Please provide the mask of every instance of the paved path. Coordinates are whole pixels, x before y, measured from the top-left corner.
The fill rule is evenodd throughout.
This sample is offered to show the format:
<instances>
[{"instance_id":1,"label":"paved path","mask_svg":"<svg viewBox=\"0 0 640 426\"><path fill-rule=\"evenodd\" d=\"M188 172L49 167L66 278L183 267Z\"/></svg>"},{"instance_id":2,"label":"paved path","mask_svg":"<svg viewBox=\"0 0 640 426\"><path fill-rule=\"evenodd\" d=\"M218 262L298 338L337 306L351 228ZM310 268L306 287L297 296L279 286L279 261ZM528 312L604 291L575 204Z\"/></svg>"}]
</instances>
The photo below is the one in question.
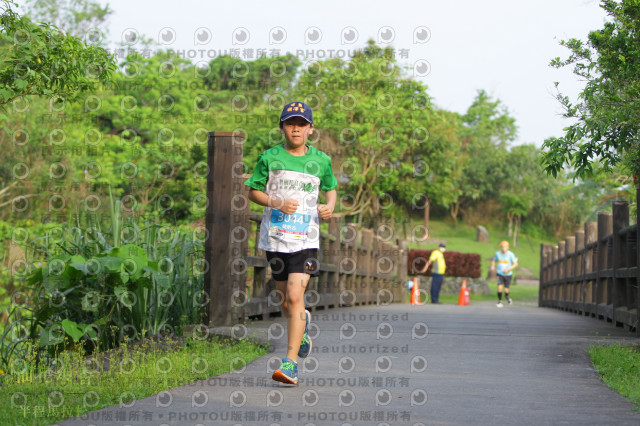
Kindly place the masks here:
<instances>
[{"instance_id":1,"label":"paved path","mask_svg":"<svg viewBox=\"0 0 640 426\"><path fill-rule=\"evenodd\" d=\"M598 378L585 351L591 342L640 341L631 334L604 322L556 310L512 305L499 310L490 302L471 306L439 305L416 306L402 305L360 307L316 312L313 316L314 351L300 369L301 384L296 388L270 381L271 370L278 367L286 339L272 339L275 351L249 364L243 372L233 372L137 401L130 407L115 406L90 413L87 418L67 420L62 425L233 425L336 425L527 424L619 424L640 425L640 415L627 400L608 388ZM268 332L269 323L258 323L255 336ZM283 330L279 325L271 325L271 335L277 335Z\"/></svg>"}]
</instances>

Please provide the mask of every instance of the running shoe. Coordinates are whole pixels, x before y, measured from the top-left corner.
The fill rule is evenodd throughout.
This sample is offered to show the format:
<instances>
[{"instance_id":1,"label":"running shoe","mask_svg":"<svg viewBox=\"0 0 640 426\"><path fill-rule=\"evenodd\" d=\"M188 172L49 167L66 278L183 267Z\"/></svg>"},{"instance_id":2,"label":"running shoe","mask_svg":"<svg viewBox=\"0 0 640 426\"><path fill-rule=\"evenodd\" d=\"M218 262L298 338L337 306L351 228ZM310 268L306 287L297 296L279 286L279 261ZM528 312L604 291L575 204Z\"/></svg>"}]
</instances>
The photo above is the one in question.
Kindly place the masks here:
<instances>
[{"instance_id":1,"label":"running shoe","mask_svg":"<svg viewBox=\"0 0 640 426\"><path fill-rule=\"evenodd\" d=\"M298 385L298 373L297 364L290 359L286 357L284 357L279 368L273 373L272 378L273 380L287 384Z\"/></svg>"},{"instance_id":2,"label":"running shoe","mask_svg":"<svg viewBox=\"0 0 640 426\"><path fill-rule=\"evenodd\" d=\"M504 306L502 302L500 301L501 302L497 303L497 307L500 308L502 308Z\"/></svg>"},{"instance_id":3,"label":"running shoe","mask_svg":"<svg viewBox=\"0 0 640 426\"><path fill-rule=\"evenodd\" d=\"M507 300L509 304L512 304L513 302L513 300L509 297L508 296Z\"/></svg>"},{"instance_id":4,"label":"running shoe","mask_svg":"<svg viewBox=\"0 0 640 426\"><path fill-rule=\"evenodd\" d=\"M300 358L305 358L311 353L312 347L312 343L311 339L308 334L308 330L310 322L311 316L310 312L307 310L305 310L306 320L306 324L301 344L299 349L298 356Z\"/></svg>"}]
</instances>

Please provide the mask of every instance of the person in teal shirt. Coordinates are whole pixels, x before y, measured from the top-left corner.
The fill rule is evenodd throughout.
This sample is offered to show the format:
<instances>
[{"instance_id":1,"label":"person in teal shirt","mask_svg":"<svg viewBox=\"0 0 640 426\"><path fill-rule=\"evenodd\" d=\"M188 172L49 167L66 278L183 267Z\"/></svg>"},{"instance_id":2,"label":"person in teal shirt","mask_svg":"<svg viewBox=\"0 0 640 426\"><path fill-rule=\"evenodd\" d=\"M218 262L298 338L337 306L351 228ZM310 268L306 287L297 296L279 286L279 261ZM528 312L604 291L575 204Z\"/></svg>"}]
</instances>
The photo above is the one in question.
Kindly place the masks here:
<instances>
[{"instance_id":1,"label":"person in teal shirt","mask_svg":"<svg viewBox=\"0 0 640 426\"><path fill-rule=\"evenodd\" d=\"M510 297L510 291L509 289L514 269L518 266L518 260L514 254L514 253L509 250L509 243L506 241L502 241L500 245L501 246L501 250L495 253L491 266L492 271L496 270L496 262L497 264L497 268L498 300L497 307L502 308L502 293L504 287L505 298L509 304L514 303Z\"/></svg>"}]
</instances>

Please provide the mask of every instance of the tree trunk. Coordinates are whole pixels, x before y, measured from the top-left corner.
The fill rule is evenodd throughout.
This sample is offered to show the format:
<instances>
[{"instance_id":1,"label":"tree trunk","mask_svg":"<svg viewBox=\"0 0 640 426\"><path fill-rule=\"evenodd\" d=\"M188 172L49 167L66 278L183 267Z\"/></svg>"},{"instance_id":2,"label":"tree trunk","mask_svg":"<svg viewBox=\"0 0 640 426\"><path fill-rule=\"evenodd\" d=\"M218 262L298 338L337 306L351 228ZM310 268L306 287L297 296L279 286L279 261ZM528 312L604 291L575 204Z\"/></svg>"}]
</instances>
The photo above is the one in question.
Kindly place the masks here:
<instances>
[{"instance_id":1,"label":"tree trunk","mask_svg":"<svg viewBox=\"0 0 640 426\"><path fill-rule=\"evenodd\" d=\"M457 228L458 223L457 219L459 212L460 204L461 203L458 202L451 204L450 210L450 214L454 222L454 228L458 229Z\"/></svg>"},{"instance_id":2,"label":"tree trunk","mask_svg":"<svg viewBox=\"0 0 640 426\"><path fill-rule=\"evenodd\" d=\"M428 198L427 199L425 204L424 215L424 223L425 231L428 235L429 224L430 206L430 202Z\"/></svg>"},{"instance_id":3,"label":"tree trunk","mask_svg":"<svg viewBox=\"0 0 640 426\"><path fill-rule=\"evenodd\" d=\"M513 243L514 249L517 248L517 241L518 233L520 225L521 219L521 215L517 215L515 219L515 228L513 238Z\"/></svg>"},{"instance_id":4,"label":"tree trunk","mask_svg":"<svg viewBox=\"0 0 640 426\"><path fill-rule=\"evenodd\" d=\"M508 212L507 214L508 222L508 237L511 237L513 234L513 213Z\"/></svg>"},{"instance_id":5,"label":"tree trunk","mask_svg":"<svg viewBox=\"0 0 640 426\"><path fill-rule=\"evenodd\" d=\"M404 238L404 240L409 241L411 241L410 240L407 233L407 220L403 220L402 225L403 232Z\"/></svg>"}]
</instances>

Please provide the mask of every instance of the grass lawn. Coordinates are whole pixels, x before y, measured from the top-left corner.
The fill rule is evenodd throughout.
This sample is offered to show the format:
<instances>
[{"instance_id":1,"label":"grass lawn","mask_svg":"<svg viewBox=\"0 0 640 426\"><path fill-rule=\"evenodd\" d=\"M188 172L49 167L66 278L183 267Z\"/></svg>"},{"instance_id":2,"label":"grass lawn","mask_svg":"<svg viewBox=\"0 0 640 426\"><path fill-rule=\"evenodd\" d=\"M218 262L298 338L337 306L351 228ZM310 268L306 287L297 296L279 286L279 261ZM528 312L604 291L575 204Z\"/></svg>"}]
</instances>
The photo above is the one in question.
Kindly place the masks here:
<instances>
[{"instance_id":1,"label":"grass lawn","mask_svg":"<svg viewBox=\"0 0 640 426\"><path fill-rule=\"evenodd\" d=\"M510 288L510 294L515 304L536 304L537 306L539 289L537 286L522 286L512 285ZM484 295L478 295L470 294L470 302L473 303L479 301L486 301L497 302L497 284L491 282L489 285L491 291L490 294ZM444 295L440 294L440 301L443 303L457 304L459 295Z\"/></svg>"},{"instance_id":2,"label":"grass lawn","mask_svg":"<svg viewBox=\"0 0 640 426\"><path fill-rule=\"evenodd\" d=\"M148 341L138 345L123 346L108 357L83 358L81 354L68 350L61 353L56 371L35 372L29 359L23 366L23 374L0 375L0 397L5 403L0 405L0 424L46 425L83 413L149 396L171 388L183 385L241 368L256 358L267 353L265 348L248 341L237 341L219 338L204 340L185 339L179 343L158 345Z\"/></svg>"},{"instance_id":3,"label":"grass lawn","mask_svg":"<svg viewBox=\"0 0 640 426\"><path fill-rule=\"evenodd\" d=\"M503 240L507 240L512 244L513 239L508 237L506 226L502 229L488 226L489 237L490 243L476 242L476 228L459 222L457 229L449 221L435 220L431 219L429 223L430 238L445 241L448 250L466 253L476 253L482 256L482 277L486 277L491 263L484 260L492 258L496 251L500 250L499 243ZM526 235L520 234L517 248L510 247L518 259L519 266L528 268L532 271L534 276L538 277L539 273L540 253L540 243L556 243L551 241L532 238ZM416 249L431 249L436 248L437 244L418 243L409 243L409 248ZM413 225L418 225L423 222L415 221Z\"/></svg>"},{"instance_id":4,"label":"grass lawn","mask_svg":"<svg viewBox=\"0 0 640 426\"><path fill-rule=\"evenodd\" d=\"M538 301L538 286L522 286L512 285L510 288L511 293L510 294L515 304L537 305ZM475 302L486 301L497 302L497 283L489 283L490 294L484 295L470 294L470 301L472 305ZM444 304L457 304L459 295L446 295L441 293L439 300ZM425 295L422 295L421 302L426 304ZM406 303L409 303L409 293L407 290Z\"/></svg>"},{"instance_id":5,"label":"grass lawn","mask_svg":"<svg viewBox=\"0 0 640 426\"><path fill-rule=\"evenodd\" d=\"M636 405L636 410L640 410L640 346L620 346L620 343L612 346L600 346L592 345L588 352L591 358L593 364L603 381L611 388L627 398Z\"/></svg>"}]
</instances>

